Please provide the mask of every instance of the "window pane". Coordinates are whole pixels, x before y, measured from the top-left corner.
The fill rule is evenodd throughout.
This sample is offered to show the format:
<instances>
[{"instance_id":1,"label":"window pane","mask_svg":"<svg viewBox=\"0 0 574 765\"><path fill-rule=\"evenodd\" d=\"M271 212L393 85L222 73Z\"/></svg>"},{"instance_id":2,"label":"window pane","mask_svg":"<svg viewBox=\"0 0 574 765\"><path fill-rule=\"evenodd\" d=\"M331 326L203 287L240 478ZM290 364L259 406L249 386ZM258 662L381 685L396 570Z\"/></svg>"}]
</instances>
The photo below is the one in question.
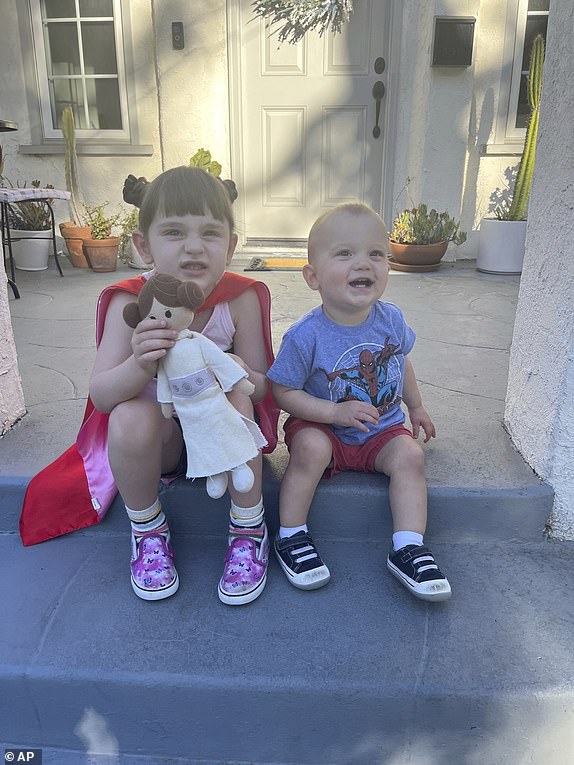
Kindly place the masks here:
<instances>
[{"instance_id":1,"label":"window pane","mask_svg":"<svg viewBox=\"0 0 574 765\"><path fill-rule=\"evenodd\" d=\"M113 16L112 0L80 0L80 15L83 17L109 17Z\"/></svg>"},{"instance_id":2,"label":"window pane","mask_svg":"<svg viewBox=\"0 0 574 765\"><path fill-rule=\"evenodd\" d=\"M81 24L85 74L117 74L116 52L113 22L89 22Z\"/></svg>"},{"instance_id":3,"label":"window pane","mask_svg":"<svg viewBox=\"0 0 574 765\"><path fill-rule=\"evenodd\" d=\"M113 130L118 130L122 129L120 102L118 81L115 79L100 79L94 80L86 79L86 85L89 111L90 129Z\"/></svg>"},{"instance_id":4,"label":"window pane","mask_svg":"<svg viewBox=\"0 0 574 765\"><path fill-rule=\"evenodd\" d=\"M528 7L528 11L549 11L549 4L550 0L529 0Z\"/></svg>"},{"instance_id":5,"label":"window pane","mask_svg":"<svg viewBox=\"0 0 574 765\"><path fill-rule=\"evenodd\" d=\"M83 89L81 80L69 80L63 79L53 81L53 99L55 107L55 116L53 111L53 116L54 128L60 128L62 110L68 106L72 107L76 129L86 129L87 127L83 105Z\"/></svg>"},{"instance_id":6,"label":"window pane","mask_svg":"<svg viewBox=\"0 0 574 765\"><path fill-rule=\"evenodd\" d=\"M58 75L81 74L80 58L77 35L77 28L75 23L70 23L64 22L48 24L48 37L50 53L48 64L49 68L51 62L51 70L50 74Z\"/></svg>"},{"instance_id":7,"label":"window pane","mask_svg":"<svg viewBox=\"0 0 574 765\"><path fill-rule=\"evenodd\" d=\"M522 71L526 71L529 67L531 50L533 41L537 34L542 34L546 40L548 18L546 16L542 17L538 17L534 16L527 19L524 50L522 65Z\"/></svg>"},{"instance_id":8,"label":"window pane","mask_svg":"<svg viewBox=\"0 0 574 765\"><path fill-rule=\"evenodd\" d=\"M74 0L45 0L45 18L64 18L62 17L71 18L69 17L76 18L76 13L75 4Z\"/></svg>"}]
</instances>

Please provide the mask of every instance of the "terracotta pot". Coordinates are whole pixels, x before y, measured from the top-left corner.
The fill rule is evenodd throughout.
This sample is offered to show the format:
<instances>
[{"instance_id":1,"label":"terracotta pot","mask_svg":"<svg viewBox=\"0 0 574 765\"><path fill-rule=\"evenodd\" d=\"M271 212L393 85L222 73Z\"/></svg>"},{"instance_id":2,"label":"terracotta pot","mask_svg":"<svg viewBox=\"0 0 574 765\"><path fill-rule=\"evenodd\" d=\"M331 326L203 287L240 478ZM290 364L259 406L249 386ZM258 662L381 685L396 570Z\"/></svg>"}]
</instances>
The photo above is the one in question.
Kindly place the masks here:
<instances>
[{"instance_id":1,"label":"terracotta pot","mask_svg":"<svg viewBox=\"0 0 574 765\"><path fill-rule=\"evenodd\" d=\"M108 272L115 271L117 267L120 240L119 237L110 237L108 238L99 240L88 238L83 241L84 253L89 265L92 270L98 272Z\"/></svg>"},{"instance_id":2,"label":"terracotta pot","mask_svg":"<svg viewBox=\"0 0 574 765\"><path fill-rule=\"evenodd\" d=\"M60 232L65 241L69 259L72 265L77 268L88 268L89 266L83 251L83 240L91 236L91 227L87 226L82 227L78 227L69 222L59 224Z\"/></svg>"},{"instance_id":3,"label":"terracotta pot","mask_svg":"<svg viewBox=\"0 0 574 765\"><path fill-rule=\"evenodd\" d=\"M391 241L389 241L391 256L389 260L391 267L399 266L395 270L412 271L424 270L435 270L439 268L440 262L446 251L448 246L448 241L428 245L410 244L401 244Z\"/></svg>"}]
</instances>

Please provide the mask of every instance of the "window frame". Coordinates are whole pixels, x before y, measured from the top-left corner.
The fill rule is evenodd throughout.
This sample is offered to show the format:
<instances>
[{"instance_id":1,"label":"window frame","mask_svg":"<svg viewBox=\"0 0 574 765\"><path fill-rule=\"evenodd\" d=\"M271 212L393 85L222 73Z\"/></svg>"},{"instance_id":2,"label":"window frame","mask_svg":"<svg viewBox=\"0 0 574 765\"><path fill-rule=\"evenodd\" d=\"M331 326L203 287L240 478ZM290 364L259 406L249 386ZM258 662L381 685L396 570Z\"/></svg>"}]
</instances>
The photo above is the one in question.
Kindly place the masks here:
<instances>
[{"instance_id":1,"label":"window frame","mask_svg":"<svg viewBox=\"0 0 574 765\"><path fill-rule=\"evenodd\" d=\"M528 0L509 0L507 8L506 26L497 115L494 134L494 142L484 146L483 153L492 154L521 155L526 134L526 128L515 128L518 104L525 40L526 25L528 16L539 16L548 15L549 11L528 11Z\"/></svg>"},{"instance_id":2,"label":"window frame","mask_svg":"<svg viewBox=\"0 0 574 765\"><path fill-rule=\"evenodd\" d=\"M112 0L113 17L97 17L100 20L113 20L116 55L118 86L120 102L120 110L123 128L119 130L93 130L76 128L76 139L80 141L90 140L90 142L122 143L129 142L131 136L126 79L126 67L121 0ZM52 126L52 102L50 92L50 78L47 62L47 49L45 39L45 23L43 17L43 2L30 1L33 46L35 57L35 65L38 87L40 121L44 140L62 139L62 131ZM58 23L76 21L80 16L58 19ZM75 79L97 79L98 75L88 76L81 74ZM83 17L87 19L95 19L96 17ZM106 75L100 78L110 79Z\"/></svg>"}]
</instances>

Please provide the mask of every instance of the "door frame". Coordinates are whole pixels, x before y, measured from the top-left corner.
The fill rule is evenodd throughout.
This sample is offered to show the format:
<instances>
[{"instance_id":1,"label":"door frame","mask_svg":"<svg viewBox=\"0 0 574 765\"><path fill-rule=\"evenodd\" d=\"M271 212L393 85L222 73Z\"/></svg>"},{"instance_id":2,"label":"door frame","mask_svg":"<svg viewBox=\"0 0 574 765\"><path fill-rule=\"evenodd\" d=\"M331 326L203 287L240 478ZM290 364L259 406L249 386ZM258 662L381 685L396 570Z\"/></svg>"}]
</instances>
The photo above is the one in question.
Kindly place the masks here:
<instances>
[{"instance_id":1,"label":"door frame","mask_svg":"<svg viewBox=\"0 0 574 765\"><path fill-rule=\"evenodd\" d=\"M383 49L388 51L386 84L387 92L384 100L386 132L384 140L381 174L381 192L383 203L382 213L386 224L390 230L393 213L394 183L398 117L399 70L403 12L401 0L385 0L388 4L389 24L382 37ZM239 208L237 217L243 224L246 220L246 196L240 192L245 183L245 175L243 159L243 107L242 98L243 62L241 40L241 0L226 0L226 7L229 109L229 125L231 176L238 186L239 194L235 206ZM246 231L238 230L239 247L245 246Z\"/></svg>"}]
</instances>

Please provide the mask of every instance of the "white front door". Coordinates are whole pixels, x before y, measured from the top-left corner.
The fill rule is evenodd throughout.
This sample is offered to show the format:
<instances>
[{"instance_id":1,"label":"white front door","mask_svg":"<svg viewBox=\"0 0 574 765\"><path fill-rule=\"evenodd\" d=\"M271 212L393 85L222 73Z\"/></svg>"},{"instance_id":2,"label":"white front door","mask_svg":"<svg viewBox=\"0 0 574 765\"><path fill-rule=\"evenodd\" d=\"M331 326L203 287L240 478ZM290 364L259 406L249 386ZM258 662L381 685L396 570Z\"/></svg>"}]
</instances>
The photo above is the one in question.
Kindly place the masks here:
<instances>
[{"instance_id":1,"label":"white front door","mask_svg":"<svg viewBox=\"0 0 574 765\"><path fill-rule=\"evenodd\" d=\"M358 199L381 211L383 161L386 132L389 25L388 0L355 0L353 17L339 35L309 33L298 45L280 44L276 34L270 36L265 23L251 13L251 0L229 0L230 20L239 26L238 43L231 47L231 96L232 174L238 185L242 201L238 206L239 227L245 245L303 245L311 225L317 216L327 209L341 203Z\"/></svg>"}]
</instances>

